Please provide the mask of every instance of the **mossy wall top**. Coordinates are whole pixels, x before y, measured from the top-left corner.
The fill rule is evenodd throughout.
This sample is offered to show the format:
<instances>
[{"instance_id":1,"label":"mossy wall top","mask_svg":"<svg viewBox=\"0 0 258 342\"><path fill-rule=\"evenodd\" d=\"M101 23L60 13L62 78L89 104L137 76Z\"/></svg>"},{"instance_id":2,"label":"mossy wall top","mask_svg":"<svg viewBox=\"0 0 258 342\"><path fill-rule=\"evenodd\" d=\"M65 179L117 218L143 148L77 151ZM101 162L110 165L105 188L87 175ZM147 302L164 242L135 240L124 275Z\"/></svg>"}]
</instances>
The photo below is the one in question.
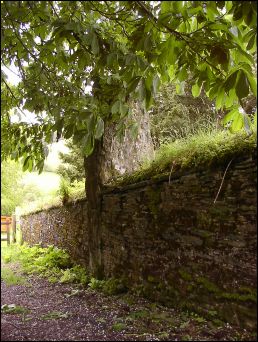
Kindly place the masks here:
<instances>
[{"instance_id":1,"label":"mossy wall top","mask_svg":"<svg viewBox=\"0 0 258 342\"><path fill-rule=\"evenodd\" d=\"M105 275L118 277L125 276L130 284L139 285L143 293L168 304L187 305L197 305L209 311L211 307L222 313L227 320L241 321L246 326L254 324L256 312L256 256L257 246L256 217L256 182L257 164L255 155L235 158L228 169L216 203L214 203L227 164L201 171L193 171L170 179L151 181L120 188L107 190L103 195L102 229L103 249ZM67 249L75 259L88 266L87 222L87 202L83 200L63 207L51 209L22 217L21 224L24 241L31 243L56 244Z\"/></svg>"}]
</instances>

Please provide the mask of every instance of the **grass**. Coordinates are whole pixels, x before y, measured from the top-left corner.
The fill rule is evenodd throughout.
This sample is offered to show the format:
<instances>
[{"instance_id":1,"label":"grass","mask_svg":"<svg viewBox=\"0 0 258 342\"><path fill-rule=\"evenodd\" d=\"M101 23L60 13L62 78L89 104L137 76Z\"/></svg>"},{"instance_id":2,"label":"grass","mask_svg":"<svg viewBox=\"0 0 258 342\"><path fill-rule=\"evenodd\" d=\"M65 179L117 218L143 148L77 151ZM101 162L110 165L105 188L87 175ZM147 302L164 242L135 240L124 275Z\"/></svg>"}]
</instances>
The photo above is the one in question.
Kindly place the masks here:
<instances>
[{"instance_id":1,"label":"grass","mask_svg":"<svg viewBox=\"0 0 258 342\"><path fill-rule=\"evenodd\" d=\"M23 285L27 283L26 279L22 276L17 274L10 269L5 267L1 267L1 280L4 280L7 285Z\"/></svg>"},{"instance_id":2,"label":"grass","mask_svg":"<svg viewBox=\"0 0 258 342\"><path fill-rule=\"evenodd\" d=\"M5 241L1 241L1 279L4 280L7 285L23 285L27 283L26 278L16 272L5 266L5 264L9 263L11 260L16 261L18 258L18 254L17 250L12 243L9 247Z\"/></svg>"},{"instance_id":3,"label":"grass","mask_svg":"<svg viewBox=\"0 0 258 342\"><path fill-rule=\"evenodd\" d=\"M125 185L134 183L148 179L157 177L157 175L174 173L178 171L193 169L212 167L214 165L228 162L234 157L245 155L255 149L257 144L257 135L256 131L249 137L245 131L243 131L233 134L228 131L210 130L212 131L204 132L200 131L199 133L183 139L177 140L172 143L163 145L156 153L155 158L151 161L145 162L139 170L130 175L126 175L118 179L116 183L119 185Z\"/></svg>"}]
</instances>

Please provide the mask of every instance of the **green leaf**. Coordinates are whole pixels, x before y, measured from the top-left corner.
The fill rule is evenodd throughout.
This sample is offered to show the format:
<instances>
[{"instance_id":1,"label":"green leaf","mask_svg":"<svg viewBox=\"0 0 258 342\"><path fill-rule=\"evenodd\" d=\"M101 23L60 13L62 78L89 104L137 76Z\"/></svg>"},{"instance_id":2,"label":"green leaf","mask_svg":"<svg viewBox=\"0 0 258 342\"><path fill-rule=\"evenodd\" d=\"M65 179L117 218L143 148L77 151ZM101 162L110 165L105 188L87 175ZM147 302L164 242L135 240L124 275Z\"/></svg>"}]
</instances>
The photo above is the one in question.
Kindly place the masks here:
<instances>
[{"instance_id":1,"label":"green leaf","mask_svg":"<svg viewBox=\"0 0 258 342\"><path fill-rule=\"evenodd\" d=\"M90 114L88 118L86 119L88 131L90 133L92 133L94 129L95 125L95 118L94 114Z\"/></svg>"},{"instance_id":2,"label":"green leaf","mask_svg":"<svg viewBox=\"0 0 258 342\"><path fill-rule=\"evenodd\" d=\"M236 86L236 95L238 96L239 100L246 97L249 93L249 87L247 79L245 73L241 70L239 70L238 75Z\"/></svg>"},{"instance_id":3,"label":"green leaf","mask_svg":"<svg viewBox=\"0 0 258 342\"><path fill-rule=\"evenodd\" d=\"M157 23L160 27L161 26L168 24L168 23L172 17L172 14L170 13L160 13Z\"/></svg>"},{"instance_id":4,"label":"green leaf","mask_svg":"<svg viewBox=\"0 0 258 342\"><path fill-rule=\"evenodd\" d=\"M198 97L199 96L201 91L201 87L199 87L198 83L195 83L192 87L192 94L194 97Z\"/></svg>"},{"instance_id":5,"label":"green leaf","mask_svg":"<svg viewBox=\"0 0 258 342\"><path fill-rule=\"evenodd\" d=\"M254 45L255 41L255 36L257 35L253 34L250 39L248 43L246 48L247 50L251 50Z\"/></svg>"},{"instance_id":6,"label":"green leaf","mask_svg":"<svg viewBox=\"0 0 258 342\"><path fill-rule=\"evenodd\" d=\"M232 109L229 113L228 112L222 120L222 124L224 125L233 120L239 112L238 109L239 108L236 108Z\"/></svg>"},{"instance_id":7,"label":"green leaf","mask_svg":"<svg viewBox=\"0 0 258 342\"><path fill-rule=\"evenodd\" d=\"M239 52L246 60L247 61L253 65L254 64L254 60L253 57L241 48L240 45L237 45L237 48Z\"/></svg>"},{"instance_id":8,"label":"green leaf","mask_svg":"<svg viewBox=\"0 0 258 342\"><path fill-rule=\"evenodd\" d=\"M64 137L65 139L69 139L73 134L74 130L74 126L73 124L69 124L67 127L65 127Z\"/></svg>"},{"instance_id":9,"label":"green leaf","mask_svg":"<svg viewBox=\"0 0 258 342\"><path fill-rule=\"evenodd\" d=\"M177 75L178 80L182 82L182 81L186 80L188 75L187 72L186 66L182 67L181 69Z\"/></svg>"},{"instance_id":10,"label":"green leaf","mask_svg":"<svg viewBox=\"0 0 258 342\"><path fill-rule=\"evenodd\" d=\"M113 66L114 62L117 62L117 53L110 53L107 57L107 65L111 67Z\"/></svg>"},{"instance_id":11,"label":"green leaf","mask_svg":"<svg viewBox=\"0 0 258 342\"><path fill-rule=\"evenodd\" d=\"M225 90L228 94L230 90L235 87L235 83L237 78L238 73L238 69L237 71L233 72L227 79L224 84L224 85Z\"/></svg>"},{"instance_id":12,"label":"green leaf","mask_svg":"<svg viewBox=\"0 0 258 342\"><path fill-rule=\"evenodd\" d=\"M99 47L98 38L95 32L92 32L91 48L94 55L97 55L99 52Z\"/></svg>"},{"instance_id":13,"label":"green leaf","mask_svg":"<svg viewBox=\"0 0 258 342\"><path fill-rule=\"evenodd\" d=\"M223 87L221 87L218 91L216 98L215 108L217 109L217 110L221 108L224 102L225 98L225 93L223 92L225 92Z\"/></svg>"},{"instance_id":14,"label":"green leaf","mask_svg":"<svg viewBox=\"0 0 258 342\"><path fill-rule=\"evenodd\" d=\"M98 117L98 119L95 132L95 139L100 139L104 132L104 120L103 122L102 118Z\"/></svg>"},{"instance_id":15,"label":"green leaf","mask_svg":"<svg viewBox=\"0 0 258 342\"><path fill-rule=\"evenodd\" d=\"M243 19L243 12L242 7L243 6L240 5L236 6L236 7L234 11L233 18L234 21L239 21L237 20Z\"/></svg>"},{"instance_id":16,"label":"green leaf","mask_svg":"<svg viewBox=\"0 0 258 342\"><path fill-rule=\"evenodd\" d=\"M214 24L216 23L209 25L209 28L213 30L219 30L227 32L229 31L229 27L227 25L220 23Z\"/></svg>"},{"instance_id":17,"label":"green leaf","mask_svg":"<svg viewBox=\"0 0 258 342\"><path fill-rule=\"evenodd\" d=\"M217 83L213 83L210 87L208 94L209 97L212 101L215 98L218 92L219 88L219 84L216 82Z\"/></svg>"},{"instance_id":18,"label":"green leaf","mask_svg":"<svg viewBox=\"0 0 258 342\"><path fill-rule=\"evenodd\" d=\"M94 148L94 140L92 134L89 133L85 135L82 140L82 150L85 156L88 157L93 152Z\"/></svg>"},{"instance_id":19,"label":"green leaf","mask_svg":"<svg viewBox=\"0 0 258 342\"><path fill-rule=\"evenodd\" d=\"M161 4L161 13L165 13L170 11L171 9L171 5L172 5L170 1L162 1Z\"/></svg>"},{"instance_id":20,"label":"green leaf","mask_svg":"<svg viewBox=\"0 0 258 342\"><path fill-rule=\"evenodd\" d=\"M148 51L151 50L152 46L152 41L150 35L147 35L147 36L144 41L144 50Z\"/></svg>"},{"instance_id":21,"label":"green leaf","mask_svg":"<svg viewBox=\"0 0 258 342\"><path fill-rule=\"evenodd\" d=\"M244 71L246 76L248 80L249 85L255 97L257 97L257 85L256 78L251 75L250 73L245 70Z\"/></svg>"},{"instance_id":22,"label":"green leaf","mask_svg":"<svg viewBox=\"0 0 258 342\"><path fill-rule=\"evenodd\" d=\"M24 161L23 164L23 168L22 169L24 173L28 168L29 166L29 161L31 157L32 156L27 156Z\"/></svg>"},{"instance_id":23,"label":"green leaf","mask_svg":"<svg viewBox=\"0 0 258 342\"><path fill-rule=\"evenodd\" d=\"M244 125L244 121L243 114L239 112L238 111L238 115L237 113L234 118L230 127L230 131L233 133L234 133L242 129Z\"/></svg>"},{"instance_id":24,"label":"green leaf","mask_svg":"<svg viewBox=\"0 0 258 342\"><path fill-rule=\"evenodd\" d=\"M119 112L120 110L121 117L125 117L127 115L129 108L127 105L121 102L120 103L120 107Z\"/></svg>"},{"instance_id":25,"label":"green leaf","mask_svg":"<svg viewBox=\"0 0 258 342\"><path fill-rule=\"evenodd\" d=\"M238 99L236 95L235 90L233 87L229 92L228 95L225 100L225 107L227 108L231 108Z\"/></svg>"},{"instance_id":26,"label":"green leaf","mask_svg":"<svg viewBox=\"0 0 258 342\"><path fill-rule=\"evenodd\" d=\"M140 76L138 76L134 78L128 83L128 92L133 92L136 88L140 80Z\"/></svg>"},{"instance_id":27,"label":"green leaf","mask_svg":"<svg viewBox=\"0 0 258 342\"><path fill-rule=\"evenodd\" d=\"M111 109L111 113L114 114L119 113L120 109L120 100L118 100L112 105Z\"/></svg>"}]
</instances>

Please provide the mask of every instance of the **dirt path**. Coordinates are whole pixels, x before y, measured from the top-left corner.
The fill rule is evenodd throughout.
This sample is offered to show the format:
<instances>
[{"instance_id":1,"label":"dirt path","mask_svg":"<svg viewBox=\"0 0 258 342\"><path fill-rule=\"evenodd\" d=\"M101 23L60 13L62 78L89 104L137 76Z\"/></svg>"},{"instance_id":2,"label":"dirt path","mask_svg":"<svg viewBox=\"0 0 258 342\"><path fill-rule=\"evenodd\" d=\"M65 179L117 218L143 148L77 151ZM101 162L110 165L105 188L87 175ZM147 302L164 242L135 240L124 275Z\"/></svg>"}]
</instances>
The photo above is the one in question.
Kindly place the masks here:
<instances>
[{"instance_id":1,"label":"dirt path","mask_svg":"<svg viewBox=\"0 0 258 342\"><path fill-rule=\"evenodd\" d=\"M164 340L169 341L202 340L219 341L241 340L256 341L255 337L242 330L226 325L222 327L217 327L211 322L207 322L199 317L159 306L146 300L129 295L117 296L106 296L89 288L85 289L70 284L50 283L45 279L34 277L28 278L28 285L7 285L1 280L1 305L8 304L14 304L29 310L19 314L1 312L1 340L6 341L119 341L127 340L139 341L159 341Z\"/></svg>"}]
</instances>

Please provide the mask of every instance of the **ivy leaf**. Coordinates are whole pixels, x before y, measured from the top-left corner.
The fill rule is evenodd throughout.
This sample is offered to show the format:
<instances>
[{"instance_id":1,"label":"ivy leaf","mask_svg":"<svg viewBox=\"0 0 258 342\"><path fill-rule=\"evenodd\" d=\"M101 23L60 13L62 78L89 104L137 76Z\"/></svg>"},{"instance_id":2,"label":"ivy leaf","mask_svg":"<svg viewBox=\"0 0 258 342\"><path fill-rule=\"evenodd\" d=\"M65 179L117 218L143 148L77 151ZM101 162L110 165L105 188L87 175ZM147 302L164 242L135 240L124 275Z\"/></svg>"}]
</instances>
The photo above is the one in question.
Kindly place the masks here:
<instances>
[{"instance_id":1,"label":"ivy leaf","mask_svg":"<svg viewBox=\"0 0 258 342\"><path fill-rule=\"evenodd\" d=\"M95 132L95 139L100 139L104 132L104 120L103 122L102 118L98 118L98 119Z\"/></svg>"}]
</instances>

